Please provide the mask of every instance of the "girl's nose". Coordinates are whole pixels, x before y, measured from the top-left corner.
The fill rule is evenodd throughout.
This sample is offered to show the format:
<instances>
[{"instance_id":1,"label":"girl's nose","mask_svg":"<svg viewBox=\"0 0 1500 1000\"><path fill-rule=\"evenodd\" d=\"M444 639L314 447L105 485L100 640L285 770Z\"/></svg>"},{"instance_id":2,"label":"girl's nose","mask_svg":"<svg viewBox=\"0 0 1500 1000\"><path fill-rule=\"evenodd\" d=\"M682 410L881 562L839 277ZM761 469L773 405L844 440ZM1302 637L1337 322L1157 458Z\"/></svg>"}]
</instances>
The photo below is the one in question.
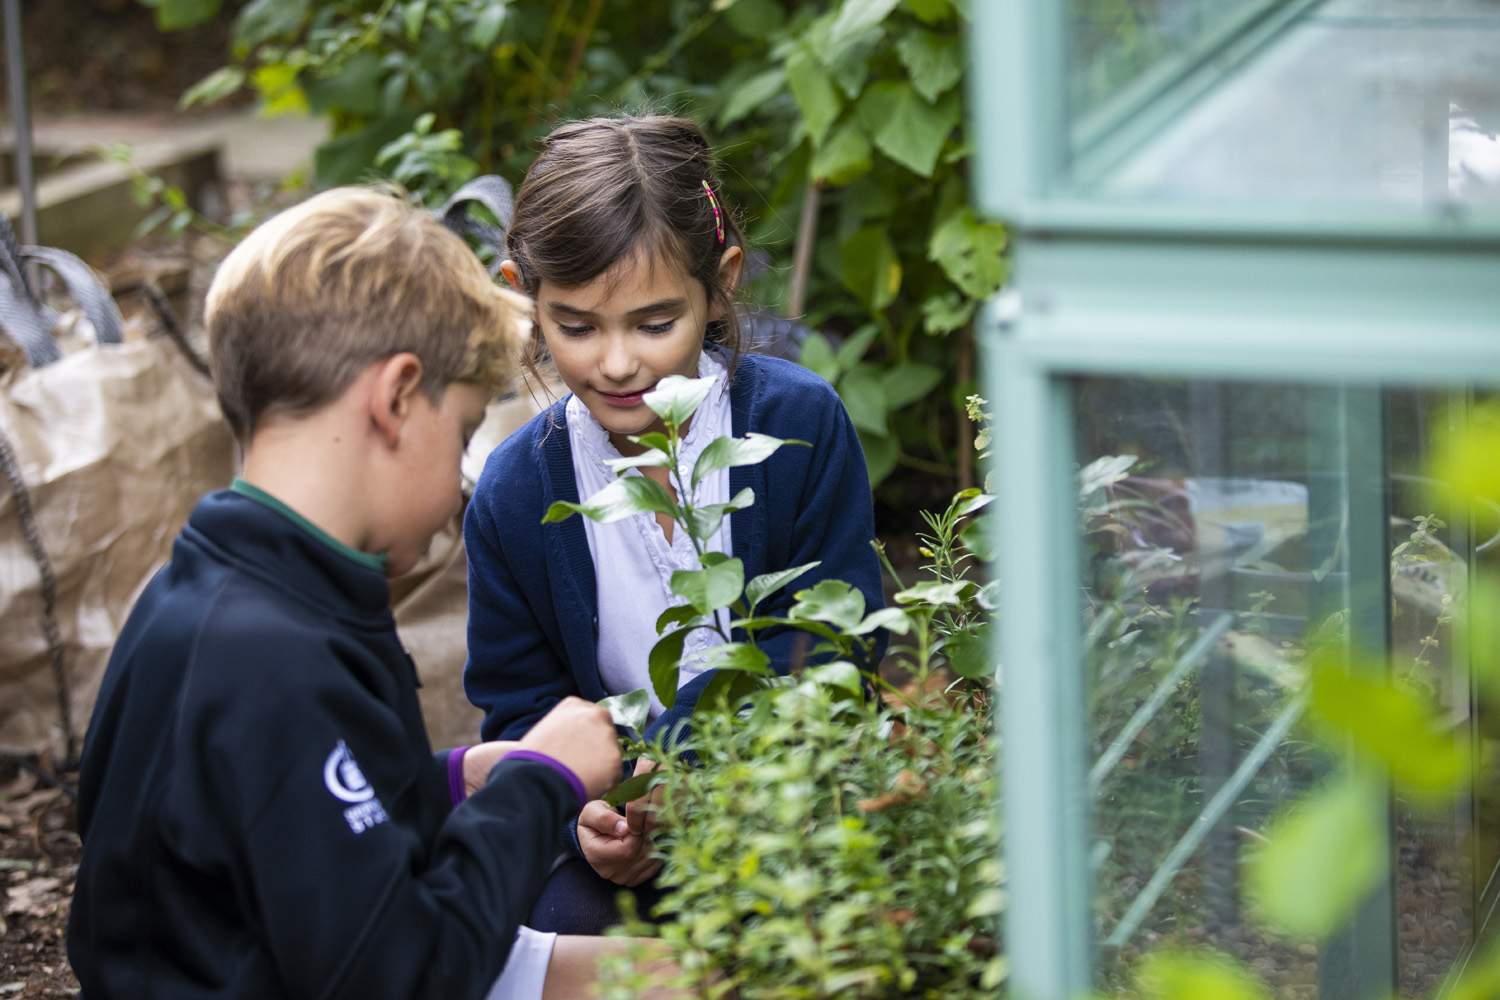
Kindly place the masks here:
<instances>
[{"instance_id":1,"label":"girl's nose","mask_svg":"<svg viewBox=\"0 0 1500 1000\"><path fill-rule=\"evenodd\" d=\"M603 337L602 354L600 361L600 371L605 378L613 382L622 383L632 378L638 370L638 362L628 336L615 333Z\"/></svg>"}]
</instances>

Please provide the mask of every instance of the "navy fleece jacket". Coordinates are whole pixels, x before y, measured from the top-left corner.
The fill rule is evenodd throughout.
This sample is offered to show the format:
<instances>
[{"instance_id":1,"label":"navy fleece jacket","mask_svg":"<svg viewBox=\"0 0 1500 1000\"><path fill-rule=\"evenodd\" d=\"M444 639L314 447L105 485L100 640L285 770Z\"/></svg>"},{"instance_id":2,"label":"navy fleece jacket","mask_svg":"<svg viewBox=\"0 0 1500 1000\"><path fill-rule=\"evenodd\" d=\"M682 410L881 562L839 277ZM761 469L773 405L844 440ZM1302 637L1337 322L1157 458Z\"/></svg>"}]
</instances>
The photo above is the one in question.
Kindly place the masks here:
<instances>
[{"instance_id":1,"label":"navy fleece jacket","mask_svg":"<svg viewBox=\"0 0 1500 1000\"><path fill-rule=\"evenodd\" d=\"M171 561L148 585L121 633L105 675L86 740L79 783L78 821L84 847L68 932L68 954L87 998L148 998L483 998L499 974L519 926L539 892L564 823L579 805L568 779L544 763L502 760L478 792L453 807L443 757L431 754L418 703L416 673L395 632L383 571L335 548L284 514L254 499L224 490L202 499L175 544Z\"/></svg>"},{"instance_id":2,"label":"navy fleece jacket","mask_svg":"<svg viewBox=\"0 0 1500 1000\"><path fill-rule=\"evenodd\" d=\"M485 739L518 739L563 696L576 695L596 701L606 696L597 668L597 580L581 516L541 526L542 515L555 500L579 502L563 400L516 432L489 456L464 520L469 572L468 660L463 680L471 701L486 712L481 731ZM785 446L763 463L730 469L730 496L749 486L754 492L754 505L730 515L733 554L744 562L746 578L820 560L822 564L761 603L762 614L781 615L795 602L792 593L828 578L844 580L863 592L869 612L884 606L878 559L870 544L874 537L873 508L865 461L855 429L829 383L794 362L756 355L744 355L730 383L732 433L737 437L753 432L810 442L811 447ZM654 721L647 738L686 720L715 671L704 672L679 690L675 706ZM801 634L785 631L759 639L777 671L788 671Z\"/></svg>"}]
</instances>

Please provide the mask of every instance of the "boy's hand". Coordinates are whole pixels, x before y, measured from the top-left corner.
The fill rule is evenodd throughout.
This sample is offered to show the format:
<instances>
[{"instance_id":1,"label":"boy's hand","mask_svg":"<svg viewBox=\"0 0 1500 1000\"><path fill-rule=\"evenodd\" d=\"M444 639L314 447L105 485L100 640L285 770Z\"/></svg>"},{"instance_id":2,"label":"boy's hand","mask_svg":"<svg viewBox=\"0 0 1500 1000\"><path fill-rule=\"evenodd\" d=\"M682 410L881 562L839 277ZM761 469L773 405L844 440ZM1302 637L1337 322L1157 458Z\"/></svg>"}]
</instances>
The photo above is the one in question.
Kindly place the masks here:
<instances>
[{"instance_id":1,"label":"boy's hand","mask_svg":"<svg viewBox=\"0 0 1500 1000\"><path fill-rule=\"evenodd\" d=\"M472 795L484 786L493 767L507 754L521 748L521 743L513 741L491 741L471 746L464 755L462 764L466 796Z\"/></svg>"},{"instance_id":2,"label":"boy's hand","mask_svg":"<svg viewBox=\"0 0 1500 1000\"><path fill-rule=\"evenodd\" d=\"M581 812L577 825L578 840L585 857L597 873L615 883L629 887L638 885L653 876L662 866L661 860L653 856L654 846L649 838L630 832L626 819L600 799L588 803Z\"/></svg>"},{"instance_id":3,"label":"boy's hand","mask_svg":"<svg viewBox=\"0 0 1500 1000\"><path fill-rule=\"evenodd\" d=\"M548 755L568 767L583 783L590 799L597 799L618 783L622 759L619 742L607 708L570 695L560 702L532 728L520 742L520 747Z\"/></svg>"},{"instance_id":4,"label":"boy's hand","mask_svg":"<svg viewBox=\"0 0 1500 1000\"><path fill-rule=\"evenodd\" d=\"M662 786L658 784L646 795L627 804L625 819L631 833L635 835L648 838L658 825L656 810ZM659 764L643 756L637 762L633 774L638 775L656 770Z\"/></svg>"}]
</instances>

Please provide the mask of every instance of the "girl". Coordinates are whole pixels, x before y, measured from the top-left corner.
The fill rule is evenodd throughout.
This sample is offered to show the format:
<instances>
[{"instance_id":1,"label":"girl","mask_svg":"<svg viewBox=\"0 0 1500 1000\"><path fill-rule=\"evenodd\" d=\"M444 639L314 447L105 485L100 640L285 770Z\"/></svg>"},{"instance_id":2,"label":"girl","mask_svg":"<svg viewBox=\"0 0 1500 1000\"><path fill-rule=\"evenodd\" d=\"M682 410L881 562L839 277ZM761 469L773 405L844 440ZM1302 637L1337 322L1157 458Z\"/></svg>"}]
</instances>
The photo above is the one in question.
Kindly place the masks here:
<instances>
[{"instance_id":1,"label":"girl","mask_svg":"<svg viewBox=\"0 0 1500 1000\"><path fill-rule=\"evenodd\" d=\"M646 116L582 121L562 126L549 135L517 195L502 273L536 301L537 334L570 393L491 453L465 518L470 604L465 691L484 712L485 739L518 739L560 699L575 694L592 700L651 686L647 666L658 614L679 601L668 588L673 570L700 568L690 541L664 516L637 515L605 526L580 517L540 527L542 515L554 501L587 498L615 478L603 460L642 451L628 437L664 429L641 397L667 375L721 377L685 431L684 468L689 471L704 447L717 437L755 432L811 442L812 447L784 447L762 464L719 471L700 485L699 503L723 503L746 486L754 490L755 504L731 515L709 546L743 560L746 578L820 560L791 590L834 577L860 588L871 611L883 605L866 466L855 430L831 386L796 363L742 353L732 300L744 259L742 234L720 200L713 155L699 127L684 118ZM603 801L593 801L580 814L570 860L561 862L530 921L538 929L597 934L613 917L618 885L637 886L657 871L644 810L633 802L624 819ZM653 695L650 736L685 719L712 675L684 664L676 705L666 712ZM793 633L762 640L774 668L785 674L795 657ZM701 653L720 639L700 628L688 638L687 654ZM790 607L794 597L786 589L761 605L769 615ZM666 468L632 469L669 487Z\"/></svg>"}]
</instances>

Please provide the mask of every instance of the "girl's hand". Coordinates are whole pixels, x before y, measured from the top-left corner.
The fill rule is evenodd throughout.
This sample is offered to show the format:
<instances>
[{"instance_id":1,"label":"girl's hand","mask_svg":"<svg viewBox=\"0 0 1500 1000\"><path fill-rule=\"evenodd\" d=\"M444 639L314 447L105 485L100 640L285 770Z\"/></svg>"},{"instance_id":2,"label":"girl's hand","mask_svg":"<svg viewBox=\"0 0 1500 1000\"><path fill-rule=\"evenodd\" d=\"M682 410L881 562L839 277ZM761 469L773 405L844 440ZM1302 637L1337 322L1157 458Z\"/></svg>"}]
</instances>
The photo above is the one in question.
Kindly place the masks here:
<instances>
[{"instance_id":1,"label":"girl's hand","mask_svg":"<svg viewBox=\"0 0 1500 1000\"><path fill-rule=\"evenodd\" d=\"M521 743L512 741L490 741L473 746L464 754L463 771L466 797L475 793L486 783L490 771L505 755L521 748Z\"/></svg>"},{"instance_id":2,"label":"girl's hand","mask_svg":"<svg viewBox=\"0 0 1500 1000\"><path fill-rule=\"evenodd\" d=\"M649 837L632 833L625 818L600 799L586 804L579 817L577 825L578 838L585 857L597 873L615 883L629 887L638 885L656 874L663 863L653 855L654 847Z\"/></svg>"}]
</instances>

